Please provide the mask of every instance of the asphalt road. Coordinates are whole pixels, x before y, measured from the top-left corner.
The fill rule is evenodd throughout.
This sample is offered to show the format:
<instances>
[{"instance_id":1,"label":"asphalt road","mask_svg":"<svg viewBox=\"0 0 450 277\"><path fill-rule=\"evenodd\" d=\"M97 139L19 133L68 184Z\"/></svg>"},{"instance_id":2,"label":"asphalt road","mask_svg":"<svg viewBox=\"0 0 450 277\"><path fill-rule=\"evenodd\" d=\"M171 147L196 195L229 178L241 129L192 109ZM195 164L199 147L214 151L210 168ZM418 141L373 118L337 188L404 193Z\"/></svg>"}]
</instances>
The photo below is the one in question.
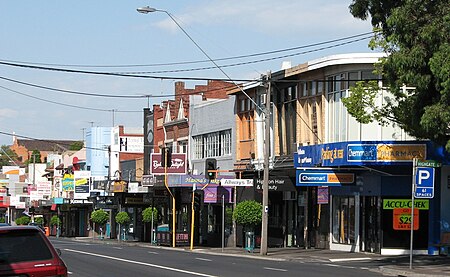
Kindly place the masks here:
<instances>
[{"instance_id":1,"label":"asphalt road","mask_svg":"<svg viewBox=\"0 0 450 277\"><path fill-rule=\"evenodd\" d=\"M69 271L69 276L84 277L109 276L107 277L142 276L227 276L233 277L246 276L275 276L279 277L290 276L356 276L360 277L381 276L381 274L370 271L368 267L355 265L341 265L322 262L309 262L301 261L297 262L268 260L238 257L213 255L188 251L179 251L165 248L145 247L111 244L101 244L63 239L51 239L53 245L61 250L63 259L67 264Z\"/></svg>"}]
</instances>

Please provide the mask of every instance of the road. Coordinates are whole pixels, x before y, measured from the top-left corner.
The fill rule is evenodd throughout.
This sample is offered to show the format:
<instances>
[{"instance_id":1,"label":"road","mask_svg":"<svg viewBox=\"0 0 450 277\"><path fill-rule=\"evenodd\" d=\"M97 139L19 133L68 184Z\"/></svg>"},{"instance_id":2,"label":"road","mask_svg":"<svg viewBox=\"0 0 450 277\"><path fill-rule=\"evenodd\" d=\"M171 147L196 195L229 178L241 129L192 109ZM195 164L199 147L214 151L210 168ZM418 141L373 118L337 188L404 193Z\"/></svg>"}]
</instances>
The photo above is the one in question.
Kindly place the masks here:
<instances>
[{"instance_id":1,"label":"road","mask_svg":"<svg viewBox=\"0 0 450 277\"><path fill-rule=\"evenodd\" d=\"M312 261L281 261L251 258L213 255L195 252L174 250L169 248L145 247L115 244L101 244L84 241L78 241L61 238L51 240L55 247L61 250L63 259L67 264L69 271L69 276L78 277L93 277L100 276L104 277L145 276L226 276L234 277L243 276L275 276L279 277L290 276L306 276L310 277L321 276L362 276L366 277L383 275L370 271L366 264L361 265L357 263L346 265Z\"/></svg>"}]
</instances>

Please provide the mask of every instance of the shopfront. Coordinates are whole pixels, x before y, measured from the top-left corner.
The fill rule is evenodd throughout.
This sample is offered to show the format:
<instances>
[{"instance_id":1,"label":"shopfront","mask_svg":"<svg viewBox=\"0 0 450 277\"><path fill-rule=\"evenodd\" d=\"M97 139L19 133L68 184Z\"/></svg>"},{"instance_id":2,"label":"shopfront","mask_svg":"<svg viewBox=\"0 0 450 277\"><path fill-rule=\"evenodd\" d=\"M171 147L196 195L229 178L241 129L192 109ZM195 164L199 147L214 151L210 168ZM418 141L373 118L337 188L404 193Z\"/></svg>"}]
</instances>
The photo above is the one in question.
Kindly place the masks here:
<instances>
[{"instance_id":1,"label":"shopfront","mask_svg":"<svg viewBox=\"0 0 450 277\"><path fill-rule=\"evenodd\" d=\"M328 193L329 225L329 249L353 252L371 252L385 254L402 254L409 253L412 206L411 194L412 188L413 157L422 160L439 160L446 163L446 158L442 156L430 142L414 141L379 141L361 142L355 142L333 143L321 145L298 147L298 153L294 155L294 162L297 172L297 186L308 186ZM440 193L435 193L434 198L424 199L416 199L414 206L414 228L413 243L415 253L436 253L432 246L439 235L439 223L441 206ZM440 191L441 183L438 181L433 184L436 188L436 192ZM441 169L436 169L436 180L440 180ZM318 198L316 194L310 201L326 197Z\"/></svg>"}]
</instances>

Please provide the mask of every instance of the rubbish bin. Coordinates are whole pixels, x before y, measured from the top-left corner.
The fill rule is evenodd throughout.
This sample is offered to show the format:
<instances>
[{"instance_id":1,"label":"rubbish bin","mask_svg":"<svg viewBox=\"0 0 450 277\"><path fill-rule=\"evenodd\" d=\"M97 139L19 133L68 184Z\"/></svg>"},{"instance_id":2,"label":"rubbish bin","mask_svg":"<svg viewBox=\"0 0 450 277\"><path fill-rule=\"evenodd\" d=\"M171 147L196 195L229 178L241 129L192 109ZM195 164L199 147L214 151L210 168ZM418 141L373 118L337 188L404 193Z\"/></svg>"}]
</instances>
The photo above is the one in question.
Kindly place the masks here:
<instances>
[{"instance_id":1,"label":"rubbish bin","mask_svg":"<svg viewBox=\"0 0 450 277\"><path fill-rule=\"evenodd\" d=\"M254 232L246 232L245 235L245 249L249 252L253 252L255 247L255 239Z\"/></svg>"},{"instance_id":2,"label":"rubbish bin","mask_svg":"<svg viewBox=\"0 0 450 277\"><path fill-rule=\"evenodd\" d=\"M48 227L44 227L45 233L46 236L50 236L50 228Z\"/></svg>"}]
</instances>

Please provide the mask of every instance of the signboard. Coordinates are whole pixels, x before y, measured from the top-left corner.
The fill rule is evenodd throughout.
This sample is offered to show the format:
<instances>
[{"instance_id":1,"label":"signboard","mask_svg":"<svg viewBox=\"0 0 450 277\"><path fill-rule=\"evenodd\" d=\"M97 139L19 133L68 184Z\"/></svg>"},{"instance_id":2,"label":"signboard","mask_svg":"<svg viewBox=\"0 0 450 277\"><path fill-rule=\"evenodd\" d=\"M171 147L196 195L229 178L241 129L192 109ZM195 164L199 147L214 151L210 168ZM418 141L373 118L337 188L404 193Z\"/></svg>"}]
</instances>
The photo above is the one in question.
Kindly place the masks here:
<instances>
[{"instance_id":1,"label":"signboard","mask_svg":"<svg viewBox=\"0 0 450 277\"><path fill-rule=\"evenodd\" d=\"M224 196L225 203L233 203L233 201L232 188L226 188L217 186L215 187L208 187L204 188L204 195L203 202L206 203L221 203L222 201L222 196Z\"/></svg>"},{"instance_id":2,"label":"signboard","mask_svg":"<svg viewBox=\"0 0 450 277\"><path fill-rule=\"evenodd\" d=\"M317 192L317 204L328 204L329 202L329 194L328 187L318 187Z\"/></svg>"},{"instance_id":3,"label":"signboard","mask_svg":"<svg viewBox=\"0 0 450 277\"><path fill-rule=\"evenodd\" d=\"M357 141L355 142L344 142L323 144L319 145L299 146L296 153L294 153L294 166L298 168L324 166L341 166L364 165L387 165L403 163L411 163L414 158L418 158L423 159L427 157L428 148L432 148L431 142L404 141L400 142L392 141Z\"/></svg>"},{"instance_id":4,"label":"signboard","mask_svg":"<svg viewBox=\"0 0 450 277\"><path fill-rule=\"evenodd\" d=\"M435 169L431 167L417 167L416 171L415 182L416 183L415 196L417 198L433 198L434 196L434 177Z\"/></svg>"},{"instance_id":5,"label":"signboard","mask_svg":"<svg viewBox=\"0 0 450 277\"><path fill-rule=\"evenodd\" d=\"M131 153L143 153L144 151L144 137L142 136L120 136L119 141L119 150L120 152Z\"/></svg>"},{"instance_id":6,"label":"signboard","mask_svg":"<svg viewBox=\"0 0 450 277\"><path fill-rule=\"evenodd\" d=\"M51 194L51 189L52 183L49 181L38 181L36 184L37 193L42 197L45 196L50 196Z\"/></svg>"},{"instance_id":7,"label":"signboard","mask_svg":"<svg viewBox=\"0 0 450 277\"><path fill-rule=\"evenodd\" d=\"M74 193L75 191L74 198L77 199L82 199L86 198L90 196L89 191L91 172L89 171L74 171Z\"/></svg>"},{"instance_id":8,"label":"signboard","mask_svg":"<svg viewBox=\"0 0 450 277\"><path fill-rule=\"evenodd\" d=\"M353 184L355 180L355 175L352 173L340 173L332 172L316 171L312 172L312 171L297 170L297 179L296 177L297 182L296 186L340 186L343 184Z\"/></svg>"},{"instance_id":9,"label":"signboard","mask_svg":"<svg viewBox=\"0 0 450 277\"><path fill-rule=\"evenodd\" d=\"M187 170L186 171L187 166L186 161L186 154L180 153L173 153L172 156L172 163L171 167L165 168L161 166L161 153L152 153L151 155L150 174L156 175L173 174L186 174Z\"/></svg>"},{"instance_id":10,"label":"signboard","mask_svg":"<svg viewBox=\"0 0 450 277\"><path fill-rule=\"evenodd\" d=\"M411 208L412 199L383 199L383 209L387 209L406 208ZM418 199L414 201L414 205L415 209L422 210L429 210L429 200L426 200Z\"/></svg>"},{"instance_id":11,"label":"signboard","mask_svg":"<svg viewBox=\"0 0 450 277\"><path fill-rule=\"evenodd\" d=\"M269 176L268 186L268 190L271 191L296 191L296 189L291 180L288 176ZM258 190L262 190L263 184L263 179L255 179L255 189Z\"/></svg>"},{"instance_id":12,"label":"signboard","mask_svg":"<svg viewBox=\"0 0 450 277\"><path fill-rule=\"evenodd\" d=\"M253 185L253 179L221 179L220 184L225 187L252 187Z\"/></svg>"},{"instance_id":13,"label":"signboard","mask_svg":"<svg viewBox=\"0 0 450 277\"><path fill-rule=\"evenodd\" d=\"M441 167L442 165L442 164L436 161L432 160L428 160L424 161L417 161L417 166L422 167L432 167L436 168L437 167Z\"/></svg>"},{"instance_id":14,"label":"signboard","mask_svg":"<svg viewBox=\"0 0 450 277\"><path fill-rule=\"evenodd\" d=\"M411 230L411 223L412 219L411 214L411 209L409 208L397 208L393 209L393 229L396 230ZM418 209L414 209L414 223L413 230L418 230L419 228L419 211Z\"/></svg>"}]
</instances>

